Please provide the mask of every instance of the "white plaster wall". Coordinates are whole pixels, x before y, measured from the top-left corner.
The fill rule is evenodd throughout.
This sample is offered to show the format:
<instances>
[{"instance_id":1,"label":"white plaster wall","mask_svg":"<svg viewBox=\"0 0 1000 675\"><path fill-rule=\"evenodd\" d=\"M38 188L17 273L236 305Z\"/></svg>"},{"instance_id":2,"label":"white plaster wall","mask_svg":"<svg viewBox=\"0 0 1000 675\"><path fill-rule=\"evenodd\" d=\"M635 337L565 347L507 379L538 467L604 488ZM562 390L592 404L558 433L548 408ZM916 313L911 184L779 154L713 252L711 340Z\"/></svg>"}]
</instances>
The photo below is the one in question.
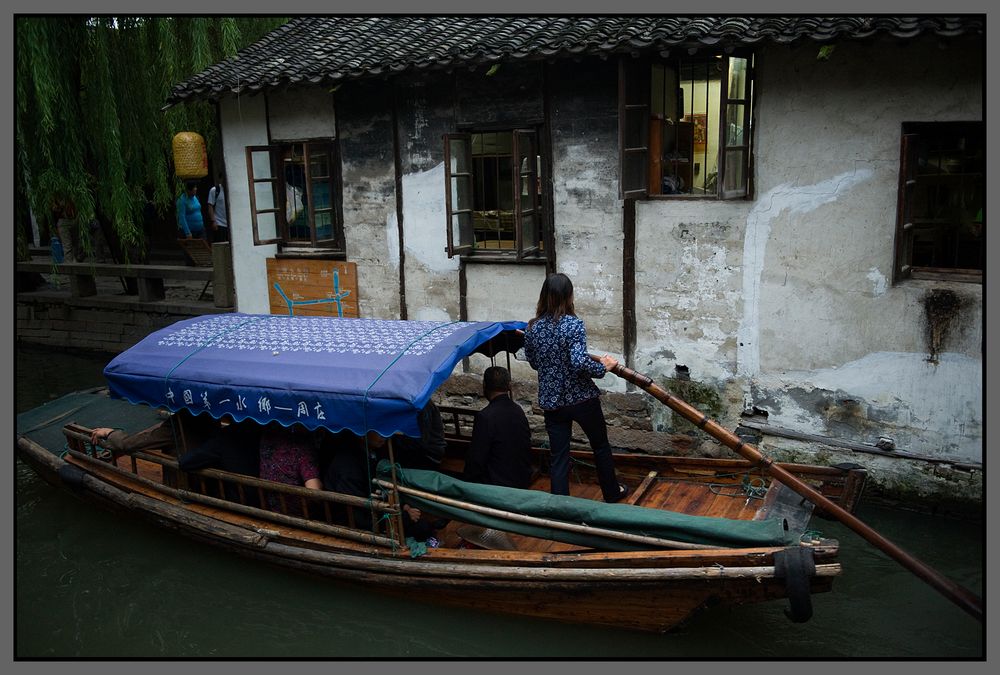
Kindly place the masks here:
<instances>
[{"instance_id":1,"label":"white plaster wall","mask_svg":"<svg viewBox=\"0 0 1000 675\"><path fill-rule=\"evenodd\" d=\"M273 257L276 251L276 245L254 246L253 239L245 149L248 145L264 145L268 143L264 96L257 95L222 99L219 104L222 131L223 153L228 189L227 198L237 312L269 314L268 289L266 275L266 258Z\"/></svg>"},{"instance_id":2,"label":"white plaster wall","mask_svg":"<svg viewBox=\"0 0 1000 675\"><path fill-rule=\"evenodd\" d=\"M534 316L539 291L545 278L545 266L539 265L488 264L468 264L466 268L468 312L470 321L528 321Z\"/></svg>"},{"instance_id":3,"label":"white plaster wall","mask_svg":"<svg viewBox=\"0 0 1000 675\"><path fill-rule=\"evenodd\" d=\"M427 170L404 175L402 181L407 312L410 319L451 321L459 319L458 280L459 258L449 259L446 252L445 181L443 162ZM396 217L394 211L387 220L387 232L396 233ZM398 234L390 240L390 247L398 247Z\"/></svg>"},{"instance_id":4,"label":"white plaster wall","mask_svg":"<svg viewBox=\"0 0 1000 675\"><path fill-rule=\"evenodd\" d=\"M545 265L487 264L469 264L466 268L468 317L470 321L529 321L534 315L540 288L545 277ZM536 373L526 362L518 361L512 357L510 365L513 381L518 382L536 382ZM477 356L470 360L470 370L475 373L480 373L492 363L488 358ZM496 358L497 365L507 366L506 356L502 354Z\"/></svg>"},{"instance_id":5,"label":"white plaster wall","mask_svg":"<svg viewBox=\"0 0 1000 675\"><path fill-rule=\"evenodd\" d=\"M556 271L566 274L573 282L576 314L584 321L588 335L588 347L591 353L607 353L622 359L623 332L622 283L623 257L622 201L618 197L617 169L613 164L615 160L604 145L576 142L560 145L557 138L553 144L554 229L556 256ZM600 387L624 392L625 382L617 378L602 378L595 381ZM531 295L533 304L537 302L539 285Z\"/></svg>"},{"instance_id":6,"label":"white plaster wall","mask_svg":"<svg viewBox=\"0 0 1000 675\"><path fill-rule=\"evenodd\" d=\"M396 225L395 177L392 156L391 115L374 104L362 113L346 107L340 111L340 148L342 163L343 203L342 208L347 258L357 264L359 285L360 314L364 317L399 319L400 308L398 232Z\"/></svg>"},{"instance_id":7,"label":"white plaster wall","mask_svg":"<svg viewBox=\"0 0 1000 675\"><path fill-rule=\"evenodd\" d=\"M317 138L334 138L336 134L336 125L333 96L324 87L299 87L267 94L271 138L275 141L302 140Z\"/></svg>"},{"instance_id":8,"label":"white plaster wall","mask_svg":"<svg viewBox=\"0 0 1000 675\"><path fill-rule=\"evenodd\" d=\"M761 404L771 413L770 424L862 442L873 442L883 430L904 450L981 461L982 287L974 284L912 281L891 285L901 122L982 119L982 71L977 56L939 48L934 40L919 40L907 45L841 43L829 61L818 61L813 44L794 49L768 47L758 55L755 142L756 198L740 202L651 200L637 204L637 369L668 377L677 363L689 366L693 380L720 385L733 380L743 382L745 404ZM932 288L951 289L966 302L936 365L929 363L923 297ZM828 411L842 400L861 401L861 419L838 428Z\"/></svg>"},{"instance_id":9,"label":"white plaster wall","mask_svg":"<svg viewBox=\"0 0 1000 675\"><path fill-rule=\"evenodd\" d=\"M736 368L736 339L743 302L741 274L742 262L741 239L749 206L744 201L671 201L638 202L636 213L636 299L637 339L635 362L637 369L657 377L672 376L677 365L687 366L693 380L713 382L733 378Z\"/></svg>"}]
</instances>

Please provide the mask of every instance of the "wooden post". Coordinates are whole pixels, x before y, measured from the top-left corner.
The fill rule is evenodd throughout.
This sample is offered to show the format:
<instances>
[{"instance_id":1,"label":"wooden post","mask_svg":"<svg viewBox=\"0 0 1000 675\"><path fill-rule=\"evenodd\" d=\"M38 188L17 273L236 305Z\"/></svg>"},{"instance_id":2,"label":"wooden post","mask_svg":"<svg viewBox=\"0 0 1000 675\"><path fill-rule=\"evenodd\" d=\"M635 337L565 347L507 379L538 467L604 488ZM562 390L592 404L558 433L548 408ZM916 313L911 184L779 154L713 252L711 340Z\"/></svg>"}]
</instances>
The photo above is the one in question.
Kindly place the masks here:
<instances>
[{"instance_id":1,"label":"wooden post","mask_svg":"<svg viewBox=\"0 0 1000 675\"><path fill-rule=\"evenodd\" d=\"M178 460L188 451L184 430L184 426L182 420L182 415L178 414L174 414L171 418L171 422L176 422L180 443L176 449L176 456ZM177 469L177 485L179 489L186 490L190 489L188 477L185 471Z\"/></svg>"},{"instance_id":2,"label":"wooden post","mask_svg":"<svg viewBox=\"0 0 1000 675\"><path fill-rule=\"evenodd\" d=\"M664 121L662 115L651 115L649 121L648 180L648 195L660 195L662 191L662 137Z\"/></svg>"},{"instance_id":3,"label":"wooden post","mask_svg":"<svg viewBox=\"0 0 1000 675\"><path fill-rule=\"evenodd\" d=\"M90 274L70 273L70 287L71 297L89 297L97 294L96 283L95 277Z\"/></svg>"},{"instance_id":4,"label":"wooden post","mask_svg":"<svg viewBox=\"0 0 1000 675\"><path fill-rule=\"evenodd\" d=\"M212 245L212 264L214 276L212 282L214 306L222 308L234 307L234 278L230 242L220 242Z\"/></svg>"},{"instance_id":5,"label":"wooden post","mask_svg":"<svg viewBox=\"0 0 1000 675\"><path fill-rule=\"evenodd\" d=\"M163 278L142 276L137 278L139 300L142 302L152 302L165 299L165 290Z\"/></svg>"},{"instance_id":6,"label":"wooden post","mask_svg":"<svg viewBox=\"0 0 1000 675\"><path fill-rule=\"evenodd\" d=\"M402 510L401 500L399 494L392 438L387 439L388 454L391 468L391 485L388 503L392 504L396 511L395 519L397 531L397 538L401 547L405 550L407 547L405 541L406 537L403 531Z\"/></svg>"}]
</instances>

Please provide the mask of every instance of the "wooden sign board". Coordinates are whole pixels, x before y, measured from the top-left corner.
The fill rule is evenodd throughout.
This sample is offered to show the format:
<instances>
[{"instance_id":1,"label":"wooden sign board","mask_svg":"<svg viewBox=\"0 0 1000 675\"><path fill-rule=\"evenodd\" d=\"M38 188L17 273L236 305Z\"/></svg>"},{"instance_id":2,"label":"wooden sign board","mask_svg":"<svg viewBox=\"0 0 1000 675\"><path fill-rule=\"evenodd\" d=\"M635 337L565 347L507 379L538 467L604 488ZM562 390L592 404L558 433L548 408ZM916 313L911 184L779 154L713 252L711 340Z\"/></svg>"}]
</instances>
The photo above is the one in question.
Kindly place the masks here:
<instances>
[{"instance_id":1,"label":"wooden sign board","mask_svg":"<svg viewBox=\"0 0 1000 675\"><path fill-rule=\"evenodd\" d=\"M308 259L278 258L268 258L266 262L270 313L300 316L327 316L359 318L357 266L355 262Z\"/></svg>"}]
</instances>

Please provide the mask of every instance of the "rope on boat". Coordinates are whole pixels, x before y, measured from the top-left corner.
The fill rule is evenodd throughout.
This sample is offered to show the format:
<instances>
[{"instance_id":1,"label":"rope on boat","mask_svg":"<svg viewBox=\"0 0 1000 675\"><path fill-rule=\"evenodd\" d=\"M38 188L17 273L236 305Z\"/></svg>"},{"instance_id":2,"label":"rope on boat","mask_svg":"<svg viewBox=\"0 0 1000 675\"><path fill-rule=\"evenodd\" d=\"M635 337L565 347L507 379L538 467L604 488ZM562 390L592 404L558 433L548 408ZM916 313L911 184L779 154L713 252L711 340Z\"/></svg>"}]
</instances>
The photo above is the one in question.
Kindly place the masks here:
<instances>
[{"instance_id":1,"label":"rope on boat","mask_svg":"<svg viewBox=\"0 0 1000 675\"><path fill-rule=\"evenodd\" d=\"M376 522L374 529L376 533L378 530L378 521L386 521L387 533L387 538L392 542L391 549L394 554L398 551L398 544L395 529L395 524L393 519L389 513L383 513ZM369 495L368 499L370 511L374 514L374 510L371 505L372 498Z\"/></svg>"},{"instance_id":2,"label":"rope on boat","mask_svg":"<svg viewBox=\"0 0 1000 675\"><path fill-rule=\"evenodd\" d=\"M813 530L811 529L804 531L800 537L800 542L814 541L819 540L823 538L822 532L818 530Z\"/></svg>"},{"instance_id":3,"label":"rope on boat","mask_svg":"<svg viewBox=\"0 0 1000 675\"><path fill-rule=\"evenodd\" d=\"M739 489L735 491L727 491L724 489L732 486L716 483L710 483L709 488L713 494L729 497L735 497L751 499L762 499L767 495L768 488L764 483L763 479L758 477L751 479L749 474L744 474L743 480Z\"/></svg>"}]
</instances>

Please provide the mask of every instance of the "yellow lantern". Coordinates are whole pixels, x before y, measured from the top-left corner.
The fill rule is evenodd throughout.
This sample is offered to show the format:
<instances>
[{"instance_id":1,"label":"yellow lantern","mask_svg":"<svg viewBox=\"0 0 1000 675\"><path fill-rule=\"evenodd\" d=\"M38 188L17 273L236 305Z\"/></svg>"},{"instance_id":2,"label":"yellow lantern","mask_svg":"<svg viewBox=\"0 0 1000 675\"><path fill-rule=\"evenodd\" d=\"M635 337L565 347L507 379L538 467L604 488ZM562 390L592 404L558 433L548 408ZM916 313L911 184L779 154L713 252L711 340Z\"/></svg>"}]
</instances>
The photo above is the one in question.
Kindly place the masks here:
<instances>
[{"instance_id":1,"label":"yellow lantern","mask_svg":"<svg viewBox=\"0 0 1000 675\"><path fill-rule=\"evenodd\" d=\"M173 137L172 146L174 158L175 172L180 179L193 179L206 177L208 173L208 164L206 146L203 138L200 134L193 132L179 132Z\"/></svg>"}]
</instances>

